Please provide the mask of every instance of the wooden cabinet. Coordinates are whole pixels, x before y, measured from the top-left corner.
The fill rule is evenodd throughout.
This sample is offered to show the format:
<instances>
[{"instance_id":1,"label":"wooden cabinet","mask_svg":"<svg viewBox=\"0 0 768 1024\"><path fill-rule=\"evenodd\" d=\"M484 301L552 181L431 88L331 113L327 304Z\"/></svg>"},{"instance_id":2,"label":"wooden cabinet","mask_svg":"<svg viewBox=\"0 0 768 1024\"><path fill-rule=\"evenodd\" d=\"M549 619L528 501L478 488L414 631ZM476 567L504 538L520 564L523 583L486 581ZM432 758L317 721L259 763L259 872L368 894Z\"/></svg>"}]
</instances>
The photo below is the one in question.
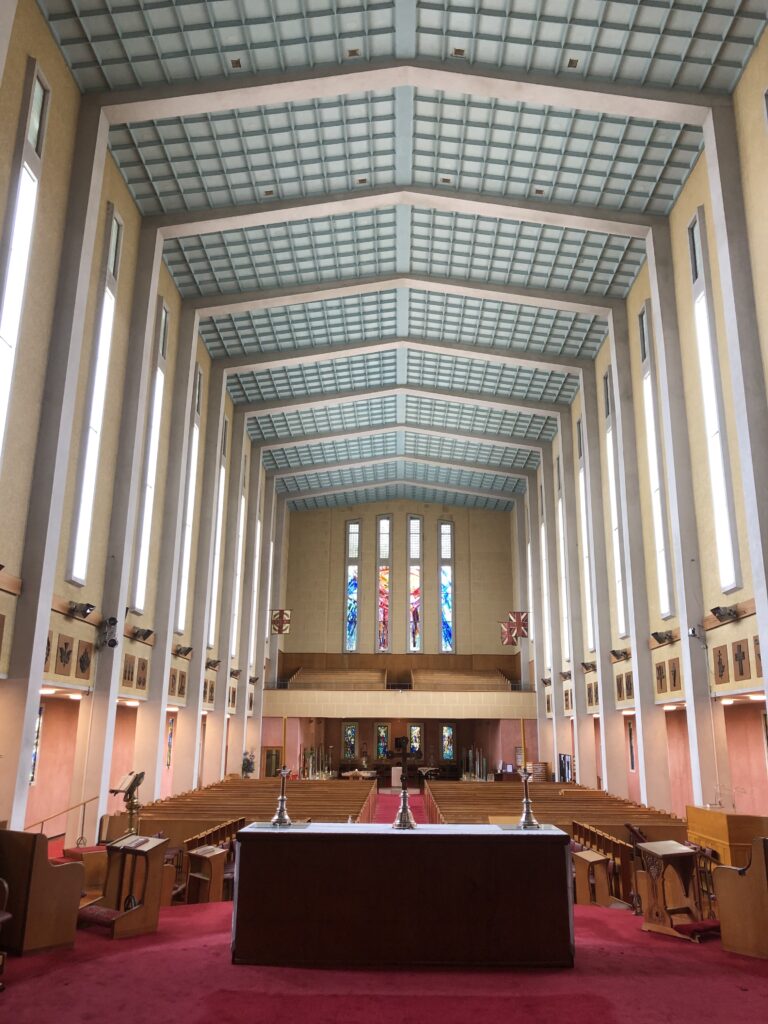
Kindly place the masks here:
<instances>
[{"instance_id":1,"label":"wooden cabinet","mask_svg":"<svg viewBox=\"0 0 768 1024\"><path fill-rule=\"evenodd\" d=\"M750 861L753 839L758 836L768 835L768 817L743 814L716 809L687 806L688 840L714 850L718 855L722 864L740 867L746 866Z\"/></svg>"}]
</instances>

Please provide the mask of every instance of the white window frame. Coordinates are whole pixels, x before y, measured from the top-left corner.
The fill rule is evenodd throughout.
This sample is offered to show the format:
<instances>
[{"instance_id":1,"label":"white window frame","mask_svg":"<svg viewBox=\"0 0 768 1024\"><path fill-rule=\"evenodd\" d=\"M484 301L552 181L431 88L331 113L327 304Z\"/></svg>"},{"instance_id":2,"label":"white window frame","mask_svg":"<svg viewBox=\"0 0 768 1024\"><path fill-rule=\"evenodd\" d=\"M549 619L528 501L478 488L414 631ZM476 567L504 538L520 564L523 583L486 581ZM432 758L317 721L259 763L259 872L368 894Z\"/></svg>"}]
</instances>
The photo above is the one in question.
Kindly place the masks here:
<instances>
[{"instance_id":1,"label":"white window frame","mask_svg":"<svg viewBox=\"0 0 768 1024\"><path fill-rule=\"evenodd\" d=\"M663 472L663 455L658 424L659 420L653 334L651 327L651 312L650 303L646 301L638 317L645 430L649 489L651 501L657 581L657 591L661 618L665 620L674 616L674 608L667 526L667 506Z\"/></svg>"},{"instance_id":2,"label":"white window frame","mask_svg":"<svg viewBox=\"0 0 768 1024\"><path fill-rule=\"evenodd\" d=\"M389 653L392 649L392 603L393 585L392 575L393 519L392 515L384 515L376 517L376 545L375 622L374 649L375 653ZM379 617L380 613L379 600L379 589L380 569L383 565L389 569L389 580L388 633L387 644L382 647L379 643ZM382 536L382 523L388 523L388 541L386 558L383 553Z\"/></svg>"},{"instance_id":3,"label":"white window frame","mask_svg":"<svg viewBox=\"0 0 768 1024\"><path fill-rule=\"evenodd\" d=\"M186 484L181 544L177 599L175 632L181 636L185 631L189 594L189 583L195 510L198 467L200 448L200 423L202 400L202 370L196 363L194 373L187 461Z\"/></svg>"},{"instance_id":4,"label":"white window frame","mask_svg":"<svg viewBox=\"0 0 768 1024\"><path fill-rule=\"evenodd\" d=\"M154 371L146 430L143 483L134 549L135 557L131 608L135 613L143 613L145 605L154 510L155 489L166 378L166 367L169 321L169 311L163 299L159 297L156 316L156 335L154 345Z\"/></svg>"},{"instance_id":5,"label":"white window frame","mask_svg":"<svg viewBox=\"0 0 768 1024\"><path fill-rule=\"evenodd\" d=\"M407 649L410 654L423 653L424 620L423 551L423 517L414 515L407 515L407 522L406 549L407 555L406 610ZM413 647L411 629L411 573L412 569L418 569L420 598L419 611L419 633L417 646ZM418 538L418 555L413 555L411 540L414 535ZM417 526L416 532L412 534L412 526L415 522Z\"/></svg>"},{"instance_id":6,"label":"white window frame","mask_svg":"<svg viewBox=\"0 0 768 1024\"><path fill-rule=\"evenodd\" d=\"M90 375L77 476L75 511L72 527L67 577L68 581L78 586L85 585L87 576L102 436L118 298L118 284L124 235L124 224L113 204L108 202L105 227L99 304L97 309L94 345L91 357Z\"/></svg>"},{"instance_id":7,"label":"white window frame","mask_svg":"<svg viewBox=\"0 0 768 1024\"><path fill-rule=\"evenodd\" d=\"M568 575L565 551L565 537L564 504L562 485L561 456L556 456L557 516L558 554L561 601L561 651L563 660L567 663L571 662L570 639L570 614L568 596Z\"/></svg>"},{"instance_id":8,"label":"white window frame","mask_svg":"<svg viewBox=\"0 0 768 1024\"><path fill-rule=\"evenodd\" d=\"M344 544L345 557L344 564L343 595L342 651L346 653L354 653L358 651L360 643L361 571L362 523L359 519L345 521ZM356 598L357 618L357 625L354 645L350 646L348 642L347 625L349 568L354 565L357 569L357 594ZM351 538L352 526L356 527L357 545L356 554L352 554Z\"/></svg>"},{"instance_id":9,"label":"white window frame","mask_svg":"<svg viewBox=\"0 0 768 1024\"><path fill-rule=\"evenodd\" d=\"M456 532L454 522L447 520L438 520L438 527L438 648L440 653L456 653L457 648L456 637L456 584L455 561ZM450 648L444 647L442 629L443 612L442 605L442 572L445 565L451 568L451 614L452 642ZM443 527L449 527L448 534L450 538L450 557L444 557L442 547Z\"/></svg>"},{"instance_id":10,"label":"white window frame","mask_svg":"<svg viewBox=\"0 0 768 1024\"><path fill-rule=\"evenodd\" d=\"M616 631L619 637L624 638L628 636L628 626L624 548L622 541L622 511L618 483L618 454L614 416L614 405L615 393L612 367L609 365L603 377L603 387L605 422L606 461L608 473L608 491L614 578L614 588L616 611Z\"/></svg>"},{"instance_id":11,"label":"white window frame","mask_svg":"<svg viewBox=\"0 0 768 1024\"><path fill-rule=\"evenodd\" d=\"M576 424L578 467L579 512L582 549L581 555L585 614L586 645L589 652L594 652L596 648L595 643L593 592L592 583L592 562L588 518L587 513L587 495L586 466L584 450L583 427L583 420L579 418Z\"/></svg>"},{"instance_id":12,"label":"white window frame","mask_svg":"<svg viewBox=\"0 0 768 1024\"><path fill-rule=\"evenodd\" d=\"M211 584L209 594L209 614L207 644L208 649L212 649L215 645L218 629L217 617L218 613L218 581L221 565L221 552L223 535L227 471L228 419L223 418L221 452L218 472L216 504L216 517Z\"/></svg>"},{"instance_id":13,"label":"white window frame","mask_svg":"<svg viewBox=\"0 0 768 1024\"><path fill-rule=\"evenodd\" d=\"M11 170L6 217L0 245L0 468L2 463L11 397L15 364L24 313L31 253L33 244L47 123L52 91L36 60L28 58L15 150ZM39 84L42 93L40 115L35 138L30 140L36 88ZM30 198L31 187L35 191Z\"/></svg>"},{"instance_id":14,"label":"white window frame","mask_svg":"<svg viewBox=\"0 0 768 1024\"><path fill-rule=\"evenodd\" d=\"M706 234L706 227L703 207L699 207L688 228L689 250L691 266L695 332L707 450L713 520L715 532L719 578L722 593L730 593L740 588L742 584L728 441L723 399ZM721 476L723 493L718 493L716 476Z\"/></svg>"}]
</instances>

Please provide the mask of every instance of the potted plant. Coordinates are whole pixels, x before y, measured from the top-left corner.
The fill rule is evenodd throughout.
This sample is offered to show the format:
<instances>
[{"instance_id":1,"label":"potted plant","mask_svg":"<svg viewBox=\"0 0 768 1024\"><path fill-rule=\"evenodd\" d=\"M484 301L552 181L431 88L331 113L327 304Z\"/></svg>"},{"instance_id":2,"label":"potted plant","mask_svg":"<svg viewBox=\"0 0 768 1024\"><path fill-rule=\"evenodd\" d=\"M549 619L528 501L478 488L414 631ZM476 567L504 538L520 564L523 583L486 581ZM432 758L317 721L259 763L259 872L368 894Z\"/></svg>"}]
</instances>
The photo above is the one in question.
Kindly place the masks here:
<instances>
[{"instance_id":1,"label":"potted plant","mask_svg":"<svg viewBox=\"0 0 768 1024\"><path fill-rule=\"evenodd\" d=\"M243 778L249 778L255 771L255 751L243 752L242 769L242 774Z\"/></svg>"}]
</instances>

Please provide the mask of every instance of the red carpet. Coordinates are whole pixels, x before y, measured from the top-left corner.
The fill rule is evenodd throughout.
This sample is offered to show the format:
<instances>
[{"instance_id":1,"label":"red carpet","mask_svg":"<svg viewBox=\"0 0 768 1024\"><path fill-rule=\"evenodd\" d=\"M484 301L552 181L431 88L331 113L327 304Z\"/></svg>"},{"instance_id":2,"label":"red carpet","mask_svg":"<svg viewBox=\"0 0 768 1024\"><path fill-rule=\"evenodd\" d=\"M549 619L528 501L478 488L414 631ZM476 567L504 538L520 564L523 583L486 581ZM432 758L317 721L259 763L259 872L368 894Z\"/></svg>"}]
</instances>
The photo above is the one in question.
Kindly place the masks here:
<instances>
[{"instance_id":1,"label":"red carpet","mask_svg":"<svg viewBox=\"0 0 768 1024\"><path fill-rule=\"evenodd\" d=\"M158 935L112 942L97 931L79 932L75 950L8 959L5 977L8 990L0 995L0 1020L15 1024L37 1024L41 1020L55 1020L57 1024L148 1024L179 1021L190 1024L469 1024L686 1024L754 1024L768 1019L768 963L724 953L716 941L701 946L640 932L640 920L627 912L576 907L576 966L573 970L467 971L335 971L231 966L229 951L232 903L173 908L163 911Z\"/></svg>"},{"instance_id":2,"label":"red carpet","mask_svg":"<svg viewBox=\"0 0 768 1024\"><path fill-rule=\"evenodd\" d=\"M375 823L391 824L395 819L400 803L400 795L381 793L377 795L376 813L374 819ZM416 824L428 824L427 818L422 795L409 791L409 805Z\"/></svg>"}]
</instances>

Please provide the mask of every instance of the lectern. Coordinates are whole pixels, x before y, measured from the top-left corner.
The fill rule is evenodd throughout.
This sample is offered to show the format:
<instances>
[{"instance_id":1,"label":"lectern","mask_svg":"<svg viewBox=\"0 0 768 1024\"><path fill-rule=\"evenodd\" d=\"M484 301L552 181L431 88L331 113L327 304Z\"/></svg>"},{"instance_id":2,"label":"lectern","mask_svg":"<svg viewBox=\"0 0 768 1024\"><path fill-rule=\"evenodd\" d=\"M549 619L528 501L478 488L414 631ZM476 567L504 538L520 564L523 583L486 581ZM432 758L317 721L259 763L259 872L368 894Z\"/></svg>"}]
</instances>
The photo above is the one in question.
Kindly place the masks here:
<instances>
[{"instance_id":1,"label":"lectern","mask_svg":"<svg viewBox=\"0 0 768 1024\"><path fill-rule=\"evenodd\" d=\"M122 938L157 931L163 879L164 851L169 839L128 835L111 843L107 848L108 863L104 897L80 909L79 921L84 924L95 924L108 928L113 938Z\"/></svg>"}]
</instances>

